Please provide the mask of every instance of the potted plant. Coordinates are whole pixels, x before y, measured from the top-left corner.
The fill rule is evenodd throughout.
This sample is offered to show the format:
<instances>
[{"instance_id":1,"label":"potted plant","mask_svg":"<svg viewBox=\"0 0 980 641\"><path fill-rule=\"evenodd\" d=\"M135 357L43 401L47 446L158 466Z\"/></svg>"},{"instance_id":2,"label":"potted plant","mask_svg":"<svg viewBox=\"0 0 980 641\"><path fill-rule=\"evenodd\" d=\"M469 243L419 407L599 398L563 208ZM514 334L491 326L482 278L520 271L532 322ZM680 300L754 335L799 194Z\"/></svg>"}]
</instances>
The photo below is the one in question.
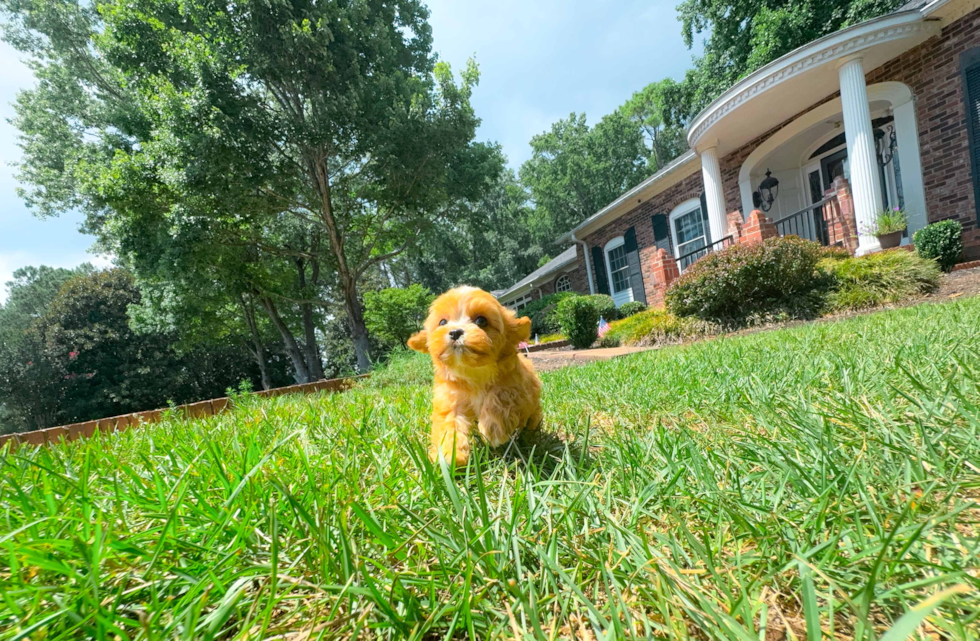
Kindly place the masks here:
<instances>
[{"instance_id":1,"label":"potted plant","mask_svg":"<svg viewBox=\"0 0 980 641\"><path fill-rule=\"evenodd\" d=\"M887 249L899 247L908 222L906 213L898 206L893 209L880 212L876 215L875 221L865 230L868 235L872 235L878 238L881 249Z\"/></svg>"}]
</instances>

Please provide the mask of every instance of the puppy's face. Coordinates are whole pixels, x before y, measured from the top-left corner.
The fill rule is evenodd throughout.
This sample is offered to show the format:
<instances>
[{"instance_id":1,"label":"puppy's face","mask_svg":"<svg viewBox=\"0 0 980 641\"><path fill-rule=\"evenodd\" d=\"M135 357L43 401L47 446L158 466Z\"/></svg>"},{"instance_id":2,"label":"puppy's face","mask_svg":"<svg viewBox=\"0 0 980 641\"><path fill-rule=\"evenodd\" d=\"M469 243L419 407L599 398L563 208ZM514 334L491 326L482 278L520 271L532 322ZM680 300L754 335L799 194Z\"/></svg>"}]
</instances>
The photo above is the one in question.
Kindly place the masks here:
<instances>
[{"instance_id":1,"label":"puppy's face","mask_svg":"<svg viewBox=\"0 0 980 641\"><path fill-rule=\"evenodd\" d=\"M435 361L458 373L468 369L491 368L503 356L513 353L520 342L528 340L530 332L530 320L526 318L517 318L513 311L506 309L490 294L482 290L470 287L461 287L449 291L437 298L430 308L423 330L413 336L407 344L416 351L429 353Z\"/></svg>"}]
</instances>

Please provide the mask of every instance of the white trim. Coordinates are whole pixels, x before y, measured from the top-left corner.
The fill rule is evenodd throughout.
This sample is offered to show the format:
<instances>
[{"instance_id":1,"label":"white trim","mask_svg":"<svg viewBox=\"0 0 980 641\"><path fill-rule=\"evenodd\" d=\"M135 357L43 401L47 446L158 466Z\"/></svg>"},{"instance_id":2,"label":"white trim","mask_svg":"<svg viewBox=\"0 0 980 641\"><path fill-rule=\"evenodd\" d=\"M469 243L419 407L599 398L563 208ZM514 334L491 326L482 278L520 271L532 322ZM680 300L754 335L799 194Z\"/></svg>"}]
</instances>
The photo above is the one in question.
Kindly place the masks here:
<instances>
[{"instance_id":1,"label":"white trim","mask_svg":"<svg viewBox=\"0 0 980 641\"><path fill-rule=\"evenodd\" d=\"M891 14L844 29L809 43L761 68L737 83L695 117L688 130L687 140L691 148L697 148L708 130L728 114L746 102L790 79L805 73L809 70L834 60L847 57L876 45L922 35L930 36L935 35L941 30L940 26L924 19L918 10Z\"/></svg>"},{"instance_id":2,"label":"white trim","mask_svg":"<svg viewBox=\"0 0 980 641\"><path fill-rule=\"evenodd\" d=\"M751 174L752 170L774 151L800 133L843 111L842 100L838 97L814 108L790 122L770 136L746 157L739 171L739 185L743 208L743 212L751 212L753 208ZM868 102L885 101L891 103L893 109L912 101L912 93L910 87L898 82L881 82L867 88Z\"/></svg>"},{"instance_id":3,"label":"white trim","mask_svg":"<svg viewBox=\"0 0 980 641\"><path fill-rule=\"evenodd\" d=\"M629 272L629 267L627 262L627 278L628 286L622 291L617 293L614 286L613 273L609 256L611 251L625 245L625 239L623 235L609 240L603 247L603 253L610 295L613 299L617 307L634 300Z\"/></svg>"},{"instance_id":4,"label":"white trim","mask_svg":"<svg viewBox=\"0 0 980 641\"><path fill-rule=\"evenodd\" d=\"M554 285L555 293L562 293L568 291L572 291L572 285L570 277L567 273L561 273L554 281ZM567 288L559 290L559 284L562 280L563 278L567 284Z\"/></svg>"},{"instance_id":5,"label":"white trim","mask_svg":"<svg viewBox=\"0 0 980 641\"><path fill-rule=\"evenodd\" d=\"M668 216L668 226L671 237L675 260L681 256L679 248L680 243L674 225L675 220L694 211L701 208L701 202L699 198L694 198L683 202L672 210ZM702 225L704 224L703 220L704 214L702 211ZM705 239L705 245L707 245L707 236Z\"/></svg>"}]
</instances>

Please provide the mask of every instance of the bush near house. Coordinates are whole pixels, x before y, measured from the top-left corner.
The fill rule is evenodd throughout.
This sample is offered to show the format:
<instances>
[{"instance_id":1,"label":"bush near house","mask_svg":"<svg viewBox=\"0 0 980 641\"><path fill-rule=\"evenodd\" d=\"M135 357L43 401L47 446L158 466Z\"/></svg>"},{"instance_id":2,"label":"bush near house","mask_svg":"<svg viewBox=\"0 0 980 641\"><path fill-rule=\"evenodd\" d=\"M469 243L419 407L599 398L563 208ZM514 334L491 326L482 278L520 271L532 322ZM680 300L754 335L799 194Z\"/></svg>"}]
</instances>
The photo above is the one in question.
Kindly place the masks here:
<instances>
[{"instance_id":1,"label":"bush near house","mask_svg":"<svg viewBox=\"0 0 980 641\"><path fill-rule=\"evenodd\" d=\"M730 324L742 324L754 317L782 316L792 318L807 318L817 315L822 301L821 290L825 287L826 276L816 267L824 252L818 243L791 236L768 239L760 243L734 246L705 256L686 271L665 294L666 308L677 316L693 316L709 321Z\"/></svg>"},{"instance_id":2,"label":"bush near house","mask_svg":"<svg viewBox=\"0 0 980 641\"><path fill-rule=\"evenodd\" d=\"M950 272L962 256L962 227L957 221L948 220L929 225L917 231L913 237L913 243L919 256L935 260L944 272Z\"/></svg>"},{"instance_id":3,"label":"bush near house","mask_svg":"<svg viewBox=\"0 0 980 641\"><path fill-rule=\"evenodd\" d=\"M603 294L597 294L584 297L596 310L600 317L609 322L620 318L620 314L611 296Z\"/></svg>"},{"instance_id":4,"label":"bush near house","mask_svg":"<svg viewBox=\"0 0 980 641\"><path fill-rule=\"evenodd\" d=\"M897 249L842 260L824 259L819 266L830 276L830 284L826 297L827 311L842 311L862 309L900 302L934 291L938 288L941 274L940 269L936 261L926 259L901 249Z\"/></svg>"},{"instance_id":5,"label":"bush near house","mask_svg":"<svg viewBox=\"0 0 980 641\"><path fill-rule=\"evenodd\" d=\"M429 307L434 299L433 293L422 285L414 284L407 288L391 288L364 293L364 317L365 323L372 337L390 349L404 346L412 334L420 329L427 315Z\"/></svg>"},{"instance_id":6,"label":"bush near house","mask_svg":"<svg viewBox=\"0 0 980 641\"><path fill-rule=\"evenodd\" d=\"M576 292L562 292L545 296L540 299L529 304L520 312L518 316L525 316L531 319L532 325L531 332L532 336L537 335L541 336L549 334L554 334L560 332L560 324L556 312L558 303L565 299L577 296Z\"/></svg>"},{"instance_id":7,"label":"bush near house","mask_svg":"<svg viewBox=\"0 0 980 641\"><path fill-rule=\"evenodd\" d=\"M600 315L596 306L590 297L575 296L564 300L558 304L557 313L561 326L562 332L567 336L574 347L578 349L585 349L591 346L597 339L597 328Z\"/></svg>"},{"instance_id":8,"label":"bush near house","mask_svg":"<svg viewBox=\"0 0 980 641\"><path fill-rule=\"evenodd\" d=\"M648 308L644 303L637 301L632 301L621 306L618 311L619 318L624 319L644 311Z\"/></svg>"},{"instance_id":9,"label":"bush near house","mask_svg":"<svg viewBox=\"0 0 980 641\"><path fill-rule=\"evenodd\" d=\"M720 327L693 317L679 317L662 308L655 308L638 313L612 323L609 331L605 337L625 345L656 345L676 343L684 340L702 337L720 332Z\"/></svg>"}]
</instances>

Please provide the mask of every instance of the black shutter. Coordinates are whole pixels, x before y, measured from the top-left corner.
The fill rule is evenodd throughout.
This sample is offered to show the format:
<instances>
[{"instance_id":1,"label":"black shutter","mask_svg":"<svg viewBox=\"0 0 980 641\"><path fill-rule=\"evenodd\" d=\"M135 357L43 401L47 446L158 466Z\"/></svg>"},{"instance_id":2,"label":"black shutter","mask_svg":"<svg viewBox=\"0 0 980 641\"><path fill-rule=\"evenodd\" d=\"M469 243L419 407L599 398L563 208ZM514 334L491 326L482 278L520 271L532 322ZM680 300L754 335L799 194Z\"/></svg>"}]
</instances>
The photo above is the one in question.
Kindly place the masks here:
<instances>
[{"instance_id":1,"label":"black shutter","mask_svg":"<svg viewBox=\"0 0 980 641\"><path fill-rule=\"evenodd\" d=\"M603 294L610 294L608 279L606 274L605 263L602 249L598 247L592 247L593 268L596 287L597 292Z\"/></svg>"},{"instance_id":2,"label":"black shutter","mask_svg":"<svg viewBox=\"0 0 980 641\"><path fill-rule=\"evenodd\" d=\"M669 254L672 250L669 231L669 223L667 214L660 213L652 216L652 223L656 247L665 249Z\"/></svg>"},{"instance_id":3,"label":"black shutter","mask_svg":"<svg viewBox=\"0 0 980 641\"><path fill-rule=\"evenodd\" d=\"M700 193L700 201L703 224L706 241L706 245L710 245L712 242L709 222L708 215L708 211L705 192Z\"/></svg>"},{"instance_id":4,"label":"black shutter","mask_svg":"<svg viewBox=\"0 0 980 641\"><path fill-rule=\"evenodd\" d=\"M626 232L624 236L624 244L627 256L633 300L646 304L645 289L643 283L641 267L638 252L638 247L636 239L635 228L631 226Z\"/></svg>"},{"instance_id":5,"label":"black shutter","mask_svg":"<svg viewBox=\"0 0 980 641\"><path fill-rule=\"evenodd\" d=\"M966 114L971 165L975 196L975 205L980 222L980 49L974 49L963 54L962 62L963 68L964 95Z\"/></svg>"}]
</instances>

